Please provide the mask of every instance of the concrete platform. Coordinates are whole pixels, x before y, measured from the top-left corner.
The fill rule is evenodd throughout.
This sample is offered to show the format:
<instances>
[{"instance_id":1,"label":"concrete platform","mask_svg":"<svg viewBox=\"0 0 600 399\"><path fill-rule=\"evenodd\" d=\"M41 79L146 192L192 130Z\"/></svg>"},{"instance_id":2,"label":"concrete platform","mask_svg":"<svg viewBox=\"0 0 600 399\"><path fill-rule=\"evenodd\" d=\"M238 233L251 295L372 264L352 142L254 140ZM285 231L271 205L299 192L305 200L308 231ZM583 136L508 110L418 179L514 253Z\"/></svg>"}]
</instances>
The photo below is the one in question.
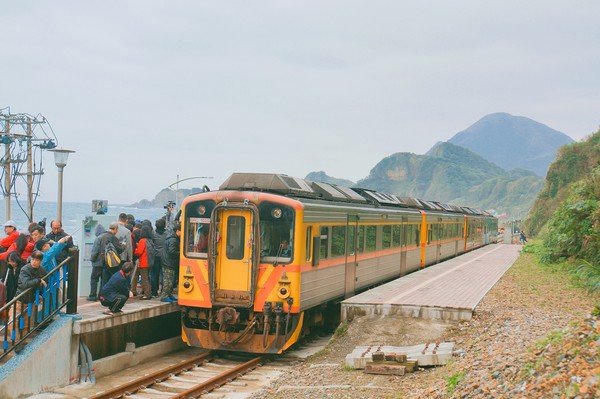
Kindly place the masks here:
<instances>
[{"instance_id":1,"label":"concrete platform","mask_svg":"<svg viewBox=\"0 0 600 399\"><path fill-rule=\"evenodd\" d=\"M342 301L342 320L357 316L382 315L398 315L429 319L458 320L468 320L472 318L473 312L480 301L517 259L522 246L517 245L493 244L429 267Z\"/></svg>"},{"instance_id":2,"label":"concrete platform","mask_svg":"<svg viewBox=\"0 0 600 399\"><path fill-rule=\"evenodd\" d=\"M85 297L78 298L78 316L81 317L74 321L73 331L73 335L77 335L95 332L117 326L151 318L156 316L160 316L180 310L178 303L163 303L157 298L149 300L142 300L140 295L129 299L123 308L121 313L111 316L101 313L107 309L101 305L99 301L95 302L87 301Z\"/></svg>"},{"instance_id":3,"label":"concrete platform","mask_svg":"<svg viewBox=\"0 0 600 399\"><path fill-rule=\"evenodd\" d=\"M129 299L120 314L110 316L102 313L106 308L98 302L88 302L85 297L79 297L77 313L73 315L61 314L26 346L22 352L11 357L0 369L0 398L13 398L26 397L57 387L65 386L82 380L93 372L98 378L144 362L151 358L182 349L185 345L179 335L169 339L136 347L135 343L129 341L135 340L136 325L142 323L159 323L160 319L152 319L159 316L169 317L181 309L176 303L163 303L159 299L143 300L138 296ZM91 356L91 370L84 371L81 366L81 350L87 341L87 347L97 346L103 348L108 345L116 353L98 358ZM113 344L120 339L124 341L122 347ZM40 365L57 365L57 367L40 367ZM180 328L179 319L175 325Z\"/></svg>"}]
</instances>

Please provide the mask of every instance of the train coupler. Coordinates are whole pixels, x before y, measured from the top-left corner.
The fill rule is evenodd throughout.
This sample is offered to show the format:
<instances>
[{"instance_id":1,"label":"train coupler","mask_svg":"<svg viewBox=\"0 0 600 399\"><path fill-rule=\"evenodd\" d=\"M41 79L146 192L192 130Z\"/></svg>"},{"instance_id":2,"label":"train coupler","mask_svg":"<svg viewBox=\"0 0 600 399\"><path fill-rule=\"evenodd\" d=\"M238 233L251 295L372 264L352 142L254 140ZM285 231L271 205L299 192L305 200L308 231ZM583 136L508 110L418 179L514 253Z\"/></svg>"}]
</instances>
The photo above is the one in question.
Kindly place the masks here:
<instances>
[{"instance_id":1,"label":"train coupler","mask_svg":"<svg viewBox=\"0 0 600 399\"><path fill-rule=\"evenodd\" d=\"M240 315L234 308L230 307L220 308L217 312L216 321L220 326L226 325L233 325L238 323Z\"/></svg>"}]
</instances>

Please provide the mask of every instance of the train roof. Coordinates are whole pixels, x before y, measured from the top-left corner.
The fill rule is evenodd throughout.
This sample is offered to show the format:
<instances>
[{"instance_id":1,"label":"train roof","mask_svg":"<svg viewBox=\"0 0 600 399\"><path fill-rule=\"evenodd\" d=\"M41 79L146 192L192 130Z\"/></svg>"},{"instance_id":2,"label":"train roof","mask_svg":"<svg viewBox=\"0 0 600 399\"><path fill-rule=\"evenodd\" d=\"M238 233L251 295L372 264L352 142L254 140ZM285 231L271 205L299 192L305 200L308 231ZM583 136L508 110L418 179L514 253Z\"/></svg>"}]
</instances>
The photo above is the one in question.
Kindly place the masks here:
<instances>
[{"instance_id":1,"label":"train roof","mask_svg":"<svg viewBox=\"0 0 600 399\"><path fill-rule=\"evenodd\" d=\"M322 182L314 182L282 174L266 173L234 173L220 185L219 190L237 190L270 192L298 198L309 198L363 204L369 203L378 206L402 207L416 209L479 215L490 215L470 207L461 207L436 201L428 201L416 198L404 197L375 191L370 189L354 187L350 188Z\"/></svg>"}]
</instances>

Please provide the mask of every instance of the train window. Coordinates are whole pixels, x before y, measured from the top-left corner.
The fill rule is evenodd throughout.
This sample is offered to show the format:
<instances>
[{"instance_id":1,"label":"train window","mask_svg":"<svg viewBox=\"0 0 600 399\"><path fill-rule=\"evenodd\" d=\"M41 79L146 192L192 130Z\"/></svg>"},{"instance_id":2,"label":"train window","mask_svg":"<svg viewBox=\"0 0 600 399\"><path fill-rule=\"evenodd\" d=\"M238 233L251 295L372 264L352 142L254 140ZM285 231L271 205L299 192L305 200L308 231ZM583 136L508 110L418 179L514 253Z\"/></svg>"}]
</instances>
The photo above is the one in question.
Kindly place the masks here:
<instances>
[{"instance_id":1,"label":"train window","mask_svg":"<svg viewBox=\"0 0 600 399\"><path fill-rule=\"evenodd\" d=\"M321 243L320 244L320 259L324 259L328 258L328 227L321 227L320 232Z\"/></svg>"},{"instance_id":2,"label":"train window","mask_svg":"<svg viewBox=\"0 0 600 399\"><path fill-rule=\"evenodd\" d=\"M186 256L206 258L208 251L208 234L210 226L210 219L206 218L187 217L185 231L186 231L185 242Z\"/></svg>"},{"instance_id":3,"label":"train window","mask_svg":"<svg viewBox=\"0 0 600 399\"><path fill-rule=\"evenodd\" d=\"M331 252L331 256L334 257L338 256L345 255L346 226L332 226Z\"/></svg>"},{"instance_id":4,"label":"train window","mask_svg":"<svg viewBox=\"0 0 600 399\"><path fill-rule=\"evenodd\" d=\"M291 207L276 203L268 202L264 202L259 205L259 216L260 220L259 224L260 234L260 250L261 262L266 263L283 263L291 261L294 247L294 211Z\"/></svg>"},{"instance_id":5,"label":"train window","mask_svg":"<svg viewBox=\"0 0 600 399\"><path fill-rule=\"evenodd\" d=\"M392 239L392 232L391 225L384 225L383 227L382 244L382 248L385 249L390 248Z\"/></svg>"},{"instance_id":6,"label":"train window","mask_svg":"<svg viewBox=\"0 0 600 399\"><path fill-rule=\"evenodd\" d=\"M415 243L418 247L420 244L420 226L416 225L417 226L414 226Z\"/></svg>"},{"instance_id":7,"label":"train window","mask_svg":"<svg viewBox=\"0 0 600 399\"><path fill-rule=\"evenodd\" d=\"M354 255L356 250L355 248L356 244L356 227L355 225L351 225L349 226L348 227L348 245L347 254L352 255Z\"/></svg>"},{"instance_id":8,"label":"train window","mask_svg":"<svg viewBox=\"0 0 600 399\"><path fill-rule=\"evenodd\" d=\"M226 253L227 258L233 260L241 260L244 256L246 219L242 216L228 216L227 221Z\"/></svg>"},{"instance_id":9,"label":"train window","mask_svg":"<svg viewBox=\"0 0 600 399\"><path fill-rule=\"evenodd\" d=\"M367 252L376 250L376 226L370 226L366 226L366 250Z\"/></svg>"},{"instance_id":10,"label":"train window","mask_svg":"<svg viewBox=\"0 0 600 399\"><path fill-rule=\"evenodd\" d=\"M306 251L305 249L306 255L306 261L310 261L311 259L311 253L312 233L312 226L308 226L306 230Z\"/></svg>"},{"instance_id":11,"label":"train window","mask_svg":"<svg viewBox=\"0 0 600 399\"><path fill-rule=\"evenodd\" d=\"M364 251L365 231L365 226L359 226L358 229L357 249L359 253L365 252Z\"/></svg>"},{"instance_id":12,"label":"train window","mask_svg":"<svg viewBox=\"0 0 600 399\"><path fill-rule=\"evenodd\" d=\"M393 225L392 228L392 247L399 247L401 244L401 225Z\"/></svg>"},{"instance_id":13,"label":"train window","mask_svg":"<svg viewBox=\"0 0 600 399\"><path fill-rule=\"evenodd\" d=\"M209 234L211 213L215 206L214 200L204 200L188 203L185 208L185 223L183 227L182 238L184 241L184 248L185 256L199 258L207 258L208 254Z\"/></svg>"}]
</instances>

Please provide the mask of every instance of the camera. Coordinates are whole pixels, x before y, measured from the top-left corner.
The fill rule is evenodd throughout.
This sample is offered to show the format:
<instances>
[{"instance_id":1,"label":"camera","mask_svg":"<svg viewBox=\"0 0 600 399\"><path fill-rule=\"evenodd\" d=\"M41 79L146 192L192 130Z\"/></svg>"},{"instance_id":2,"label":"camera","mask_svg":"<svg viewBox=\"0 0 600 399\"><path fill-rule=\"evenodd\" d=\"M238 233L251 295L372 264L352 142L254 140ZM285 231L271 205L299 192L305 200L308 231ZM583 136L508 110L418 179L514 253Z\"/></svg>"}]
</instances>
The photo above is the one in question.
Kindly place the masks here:
<instances>
[{"instance_id":1,"label":"camera","mask_svg":"<svg viewBox=\"0 0 600 399\"><path fill-rule=\"evenodd\" d=\"M168 201L166 205L162 208L172 210L175 206L175 202L173 201Z\"/></svg>"},{"instance_id":2,"label":"camera","mask_svg":"<svg viewBox=\"0 0 600 399\"><path fill-rule=\"evenodd\" d=\"M45 218L38 222L38 223L41 227L45 229L46 227L46 221L47 219Z\"/></svg>"}]
</instances>

